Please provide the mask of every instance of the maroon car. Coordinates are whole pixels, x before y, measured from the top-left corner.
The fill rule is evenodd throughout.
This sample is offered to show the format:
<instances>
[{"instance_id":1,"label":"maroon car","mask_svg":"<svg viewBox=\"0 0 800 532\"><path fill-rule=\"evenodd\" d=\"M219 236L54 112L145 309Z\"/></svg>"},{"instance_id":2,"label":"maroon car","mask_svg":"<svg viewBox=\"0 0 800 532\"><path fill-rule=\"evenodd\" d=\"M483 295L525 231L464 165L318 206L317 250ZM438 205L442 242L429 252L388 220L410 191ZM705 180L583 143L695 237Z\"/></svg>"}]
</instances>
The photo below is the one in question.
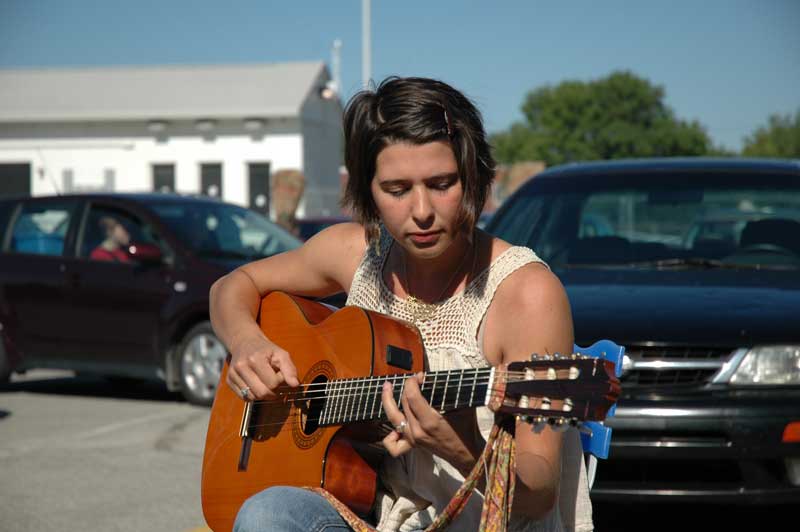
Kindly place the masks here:
<instances>
[{"instance_id":1,"label":"maroon car","mask_svg":"<svg viewBox=\"0 0 800 532\"><path fill-rule=\"evenodd\" d=\"M56 368L113 376L163 379L170 390L180 390L190 403L211 404L226 351L209 326L208 292L213 281L242 263L295 248L301 242L254 211L212 199L159 194L96 194L48 197L0 199L0 382L7 380L12 372L35 368Z\"/></svg>"}]
</instances>

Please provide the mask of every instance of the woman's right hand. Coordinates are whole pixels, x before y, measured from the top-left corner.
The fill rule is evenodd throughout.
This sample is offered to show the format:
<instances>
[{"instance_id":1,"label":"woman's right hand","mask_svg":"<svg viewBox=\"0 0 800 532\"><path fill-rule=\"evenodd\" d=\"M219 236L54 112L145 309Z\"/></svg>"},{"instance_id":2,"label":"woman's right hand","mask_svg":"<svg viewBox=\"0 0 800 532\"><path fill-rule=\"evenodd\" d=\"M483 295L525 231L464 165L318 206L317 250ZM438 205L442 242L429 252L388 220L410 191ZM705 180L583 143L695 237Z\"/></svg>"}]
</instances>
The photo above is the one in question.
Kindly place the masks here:
<instances>
[{"instance_id":1,"label":"woman's right hand","mask_svg":"<svg viewBox=\"0 0 800 532\"><path fill-rule=\"evenodd\" d=\"M262 334L255 334L234 343L231 349L232 356L227 375L227 384L242 398L248 400L258 400L275 397L280 387L284 386L295 387L299 386L296 368L291 359L289 353L272 342Z\"/></svg>"}]
</instances>

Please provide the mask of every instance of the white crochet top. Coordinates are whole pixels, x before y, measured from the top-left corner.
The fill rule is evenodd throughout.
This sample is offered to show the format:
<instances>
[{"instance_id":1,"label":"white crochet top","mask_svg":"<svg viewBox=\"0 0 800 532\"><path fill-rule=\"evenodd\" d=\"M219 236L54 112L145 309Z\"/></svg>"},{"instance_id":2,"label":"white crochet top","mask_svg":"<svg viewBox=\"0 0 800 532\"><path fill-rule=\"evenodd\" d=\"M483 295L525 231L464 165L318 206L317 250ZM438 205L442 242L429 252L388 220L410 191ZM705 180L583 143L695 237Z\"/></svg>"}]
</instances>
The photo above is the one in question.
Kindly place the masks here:
<instances>
[{"instance_id":1,"label":"white crochet top","mask_svg":"<svg viewBox=\"0 0 800 532\"><path fill-rule=\"evenodd\" d=\"M507 276L528 263L537 262L544 264L530 248L514 246L504 251L489 267L474 278L463 291L439 303L430 319L416 323L422 336L426 358L426 368L431 371L481 367L488 365L482 351L482 324L497 288ZM384 488L379 494L377 503L378 529L382 532L411 531L425 528L446 505L463 482L463 476L446 461L424 450L417 448L397 459L387 458L380 473ZM562 477L559 503L544 520L537 522L515 520L511 525L510 530L586 532L593 530L589 495L579 435L574 428L565 433L562 455ZM378 246L369 246L355 274L346 303L414 322L405 302L391 291L383 280L383 269L393 242L392 236L382 228ZM477 530L483 502L481 493L475 493L462 513L451 525L450 530ZM493 422L493 415L486 408L477 408L476 413L481 431L486 438Z\"/></svg>"}]
</instances>

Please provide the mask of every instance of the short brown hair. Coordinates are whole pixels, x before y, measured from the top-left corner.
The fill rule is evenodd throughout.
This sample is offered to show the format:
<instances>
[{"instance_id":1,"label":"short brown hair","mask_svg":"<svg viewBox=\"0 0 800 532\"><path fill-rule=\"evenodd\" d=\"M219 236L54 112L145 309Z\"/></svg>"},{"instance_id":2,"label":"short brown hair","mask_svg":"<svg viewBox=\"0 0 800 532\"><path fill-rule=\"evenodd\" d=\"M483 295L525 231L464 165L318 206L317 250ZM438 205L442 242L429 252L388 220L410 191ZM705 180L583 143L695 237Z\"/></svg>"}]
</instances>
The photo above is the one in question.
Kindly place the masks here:
<instances>
[{"instance_id":1,"label":"short brown hair","mask_svg":"<svg viewBox=\"0 0 800 532\"><path fill-rule=\"evenodd\" d=\"M487 199L495 171L495 163L486 137L480 112L466 96L447 84L434 79L414 77L389 77L373 90L364 90L353 96L347 105L344 115L345 161L349 176L343 201L344 206L351 208L355 220L364 224L369 242L377 237L379 217L371 192L371 182L375 174L378 154L388 145L400 142L423 144L441 140L448 141L453 149L464 194L459 215L459 224L471 233Z\"/></svg>"}]
</instances>

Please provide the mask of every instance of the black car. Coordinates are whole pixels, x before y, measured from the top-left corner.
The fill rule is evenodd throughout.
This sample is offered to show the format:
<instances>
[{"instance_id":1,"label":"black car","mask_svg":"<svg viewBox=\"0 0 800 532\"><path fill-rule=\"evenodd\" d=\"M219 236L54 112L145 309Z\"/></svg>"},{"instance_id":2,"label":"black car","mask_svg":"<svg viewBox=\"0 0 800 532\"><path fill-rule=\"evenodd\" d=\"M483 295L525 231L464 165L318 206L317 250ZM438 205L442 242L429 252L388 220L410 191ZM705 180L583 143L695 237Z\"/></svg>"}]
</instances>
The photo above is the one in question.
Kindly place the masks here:
<instances>
[{"instance_id":1,"label":"black car","mask_svg":"<svg viewBox=\"0 0 800 532\"><path fill-rule=\"evenodd\" d=\"M503 204L486 229L506 240L533 248L551 267L566 287L574 316L576 343L585 346L605 337L627 347L622 380L623 391L615 416L607 421L613 429L609 459L601 464L592 491L593 499L609 501L663 501L765 504L800 502L800 161L721 159L656 159L572 164L551 168L528 181Z\"/></svg>"},{"instance_id":2,"label":"black car","mask_svg":"<svg viewBox=\"0 0 800 532\"><path fill-rule=\"evenodd\" d=\"M212 199L160 194L96 194L0 199L0 382L7 380L12 372L47 367L119 377L162 378L170 390L180 390L190 403L211 404L227 351L214 335L209 322L208 295L212 282L242 263L298 247L301 242L254 211Z\"/></svg>"}]
</instances>

